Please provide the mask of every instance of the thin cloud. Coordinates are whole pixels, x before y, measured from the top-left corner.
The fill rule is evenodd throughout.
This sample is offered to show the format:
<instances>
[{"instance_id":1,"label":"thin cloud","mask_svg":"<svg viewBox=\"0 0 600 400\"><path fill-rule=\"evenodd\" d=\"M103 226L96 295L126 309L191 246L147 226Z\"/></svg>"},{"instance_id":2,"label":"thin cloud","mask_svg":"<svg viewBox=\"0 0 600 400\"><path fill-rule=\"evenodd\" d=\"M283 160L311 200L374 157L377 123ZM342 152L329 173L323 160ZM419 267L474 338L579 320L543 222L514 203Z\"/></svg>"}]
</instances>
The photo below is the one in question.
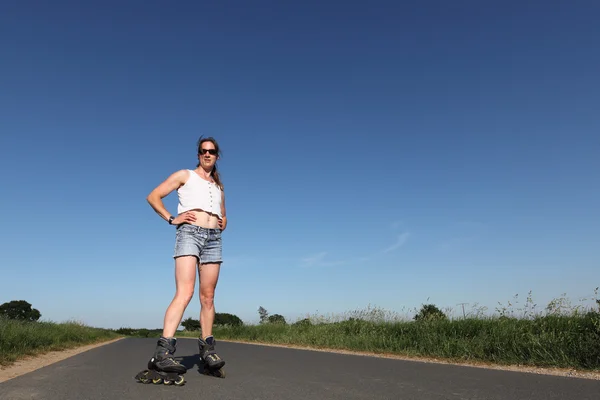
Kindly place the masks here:
<instances>
[{"instance_id":1,"label":"thin cloud","mask_svg":"<svg viewBox=\"0 0 600 400\"><path fill-rule=\"evenodd\" d=\"M325 260L328 253L326 252L320 252L306 257L301 260L303 267L326 267L344 264L346 261L341 260L333 261L329 261Z\"/></svg>"},{"instance_id":2,"label":"thin cloud","mask_svg":"<svg viewBox=\"0 0 600 400\"><path fill-rule=\"evenodd\" d=\"M300 259L301 266L306 268L313 267L328 267L360 262L364 262L372 259L377 254L373 254L370 256L357 256L356 258L341 260L328 260L327 257L329 253L325 251L305 256L304 258ZM409 232L405 232L397 236L397 239L395 243L387 248L379 252L378 254L387 253L391 252L403 246L411 236Z\"/></svg>"},{"instance_id":3,"label":"thin cloud","mask_svg":"<svg viewBox=\"0 0 600 400\"><path fill-rule=\"evenodd\" d=\"M403 246L407 241L411 233L405 232L398 236L396 243L395 243L389 247L384 250L383 249L383 253L387 253L395 250Z\"/></svg>"},{"instance_id":4,"label":"thin cloud","mask_svg":"<svg viewBox=\"0 0 600 400\"><path fill-rule=\"evenodd\" d=\"M327 254L327 252L321 252L316 254L308 256L302 259L303 264L310 266L320 263L324 258Z\"/></svg>"}]
</instances>

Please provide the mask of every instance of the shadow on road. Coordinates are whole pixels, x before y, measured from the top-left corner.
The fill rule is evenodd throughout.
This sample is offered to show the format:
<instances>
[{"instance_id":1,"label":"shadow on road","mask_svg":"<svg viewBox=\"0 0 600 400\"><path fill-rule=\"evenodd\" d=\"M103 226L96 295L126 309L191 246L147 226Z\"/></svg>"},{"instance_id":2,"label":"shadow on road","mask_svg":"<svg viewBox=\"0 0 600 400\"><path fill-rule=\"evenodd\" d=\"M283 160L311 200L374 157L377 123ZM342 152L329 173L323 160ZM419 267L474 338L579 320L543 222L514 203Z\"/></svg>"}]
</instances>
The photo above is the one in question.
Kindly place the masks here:
<instances>
[{"instance_id":1,"label":"shadow on road","mask_svg":"<svg viewBox=\"0 0 600 400\"><path fill-rule=\"evenodd\" d=\"M192 369L197 366L196 371L201 374L206 375L223 378L225 377L225 373L224 369L219 370L215 371L211 371L207 368L205 366L204 362L200 358L199 354L194 355L175 357L176 360L184 366L185 366L188 371Z\"/></svg>"},{"instance_id":2,"label":"shadow on road","mask_svg":"<svg viewBox=\"0 0 600 400\"><path fill-rule=\"evenodd\" d=\"M188 371L198 365L199 371L201 367L203 368L202 362L200 361L199 354L195 355L185 356L175 357L175 361L176 360L184 366L185 366Z\"/></svg>"}]
</instances>

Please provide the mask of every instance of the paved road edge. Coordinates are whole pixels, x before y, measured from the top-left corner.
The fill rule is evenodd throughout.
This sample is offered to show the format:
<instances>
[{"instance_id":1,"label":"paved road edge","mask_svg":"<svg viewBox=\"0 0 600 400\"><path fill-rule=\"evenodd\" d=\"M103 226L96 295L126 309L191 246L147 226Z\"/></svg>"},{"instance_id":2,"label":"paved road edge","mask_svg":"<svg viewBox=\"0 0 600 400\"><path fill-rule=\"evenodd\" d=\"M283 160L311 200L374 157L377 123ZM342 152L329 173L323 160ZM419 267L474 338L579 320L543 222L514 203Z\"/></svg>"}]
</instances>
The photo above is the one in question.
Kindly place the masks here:
<instances>
[{"instance_id":1,"label":"paved road edge","mask_svg":"<svg viewBox=\"0 0 600 400\"><path fill-rule=\"evenodd\" d=\"M361 356L393 359L416 362L444 364L459 366L509 371L536 374L559 376L577 378L596 380L600 380L600 371L581 371L573 369L561 368L550 368L526 366L514 365L502 365L480 362L459 362L435 358L415 357L386 353L377 353L325 348L318 348L307 346L280 344L276 344L265 342L246 341L222 339L216 339L218 341L245 344L296 349L301 350L324 352Z\"/></svg>"},{"instance_id":2,"label":"paved road edge","mask_svg":"<svg viewBox=\"0 0 600 400\"><path fill-rule=\"evenodd\" d=\"M50 351L42 354L30 356L18 360L6 367L0 367L0 383L1 383L44 367L55 363L92 349L113 343L125 338L123 337L99 342L58 351Z\"/></svg>"}]
</instances>

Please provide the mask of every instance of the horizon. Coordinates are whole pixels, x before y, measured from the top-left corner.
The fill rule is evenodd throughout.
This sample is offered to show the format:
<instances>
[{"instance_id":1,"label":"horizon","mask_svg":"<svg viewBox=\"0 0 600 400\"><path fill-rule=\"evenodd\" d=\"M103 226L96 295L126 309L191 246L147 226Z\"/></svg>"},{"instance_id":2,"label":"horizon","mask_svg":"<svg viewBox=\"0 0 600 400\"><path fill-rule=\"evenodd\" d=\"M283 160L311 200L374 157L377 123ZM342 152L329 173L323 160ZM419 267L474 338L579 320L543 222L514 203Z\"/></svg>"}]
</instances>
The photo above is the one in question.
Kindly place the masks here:
<instances>
[{"instance_id":1,"label":"horizon","mask_svg":"<svg viewBox=\"0 0 600 400\"><path fill-rule=\"evenodd\" d=\"M375 306L369 305L363 309L349 310L342 313L336 313L325 314L311 313L302 314L293 319L284 317L286 324L292 324L308 318L312 323L330 323L344 321L350 319L361 319L374 322L414 322L414 318L425 305L434 304L449 320L498 318L504 316L512 317L518 319L528 319L550 315L581 315L588 312L597 312L600 300L597 287L592 295L576 298L570 297L565 293L558 297L551 299L548 304L538 304L535 300L535 296L529 292L525 298L516 293L509 301L497 303L495 308L491 309L478 303L459 303L456 307L448 306L441 306L425 301L420 306L408 310L404 306L401 312L397 310L388 310ZM144 326L133 327L129 326L122 326L118 327L98 327L109 329L135 329L162 330L162 327L156 328ZM38 322L87 324L81 321L75 320L56 321L44 319L42 315ZM244 325L261 325L260 318L255 318L248 320L240 319ZM182 318L182 323L188 318L200 321L192 316ZM184 327L180 324L176 331L185 331ZM230 312L216 312L223 314L238 315ZM267 316L275 315L279 313L272 313L267 310ZM32 310L37 308L32 305Z\"/></svg>"},{"instance_id":2,"label":"horizon","mask_svg":"<svg viewBox=\"0 0 600 400\"><path fill-rule=\"evenodd\" d=\"M175 292L173 265L174 228L157 216L145 200L151 190L176 170L196 168L196 142L201 135L215 137L224 153L218 164L225 188L228 226L223 235L223 263L215 298L215 312L235 314L247 323L258 320L259 306L292 322L307 315L339 315L372 307L398 313L430 303L462 315L462 302L492 310L518 296L524 302L529 291L540 308L565 294L575 306L600 286L599 227L600 122L596 105L600 104L598 4L504 3L484 6L476 2L403 4L387 1L337 4L312 1L295 4L273 2L218 4L180 3L178 7L138 2L81 3L64 1L30 7L22 3L0 4L1 43L5 53L0 69L0 162L3 186L0 255L4 283L0 303L24 299L51 321L77 320L92 326L109 328L162 326L163 315ZM198 278L194 295L182 319L199 317ZM177 196L175 192L163 200L168 210L176 214Z\"/></svg>"}]
</instances>

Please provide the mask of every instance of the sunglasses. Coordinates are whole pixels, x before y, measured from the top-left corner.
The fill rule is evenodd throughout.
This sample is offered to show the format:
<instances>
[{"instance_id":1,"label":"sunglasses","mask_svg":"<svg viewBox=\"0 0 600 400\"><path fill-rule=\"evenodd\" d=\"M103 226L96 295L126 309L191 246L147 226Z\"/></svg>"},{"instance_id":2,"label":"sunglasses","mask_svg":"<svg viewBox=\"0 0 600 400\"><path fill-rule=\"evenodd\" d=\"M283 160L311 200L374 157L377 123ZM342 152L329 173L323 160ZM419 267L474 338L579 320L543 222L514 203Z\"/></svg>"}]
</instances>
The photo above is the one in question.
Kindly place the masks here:
<instances>
[{"instance_id":1,"label":"sunglasses","mask_svg":"<svg viewBox=\"0 0 600 400\"><path fill-rule=\"evenodd\" d=\"M217 154L217 150L215 149L201 149L200 152L203 155L207 153L212 154L210 155L215 155Z\"/></svg>"}]
</instances>

